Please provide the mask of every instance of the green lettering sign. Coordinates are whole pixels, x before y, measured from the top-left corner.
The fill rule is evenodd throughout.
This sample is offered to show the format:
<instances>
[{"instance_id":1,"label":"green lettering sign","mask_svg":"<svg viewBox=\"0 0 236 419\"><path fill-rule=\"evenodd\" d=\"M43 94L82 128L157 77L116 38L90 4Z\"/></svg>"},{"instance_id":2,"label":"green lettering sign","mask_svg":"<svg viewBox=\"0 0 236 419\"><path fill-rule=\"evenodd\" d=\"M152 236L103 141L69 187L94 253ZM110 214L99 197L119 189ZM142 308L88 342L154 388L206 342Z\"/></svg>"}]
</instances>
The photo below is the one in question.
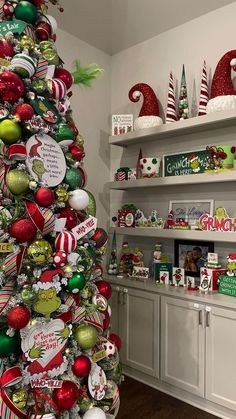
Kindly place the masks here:
<instances>
[{"instance_id":1,"label":"green lettering sign","mask_svg":"<svg viewBox=\"0 0 236 419\"><path fill-rule=\"evenodd\" d=\"M5 21L0 23L0 33L1 35L5 35L9 32L20 34L23 32L27 25L27 23L20 20L15 20L11 21Z\"/></svg>"},{"instance_id":2,"label":"green lettering sign","mask_svg":"<svg viewBox=\"0 0 236 419\"><path fill-rule=\"evenodd\" d=\"M236 297L236 277L232 276L228 276L222 275L220 278L219 293L231 296Z\"/></svg>"},{"instance_id":3,"label":"green lettering sign","mask_svg":"<svg viewBox=\"0 0 236 419\"><path fill-rule=\"evenodd\" d=\"M171 155L167 155L163 157L164 167L164 177L171 176L176 176L196 174L203 173L205 170L206 164L210 157L209 151L203 150L198 151L186 152Z\"/></svg>"}]
</instances>

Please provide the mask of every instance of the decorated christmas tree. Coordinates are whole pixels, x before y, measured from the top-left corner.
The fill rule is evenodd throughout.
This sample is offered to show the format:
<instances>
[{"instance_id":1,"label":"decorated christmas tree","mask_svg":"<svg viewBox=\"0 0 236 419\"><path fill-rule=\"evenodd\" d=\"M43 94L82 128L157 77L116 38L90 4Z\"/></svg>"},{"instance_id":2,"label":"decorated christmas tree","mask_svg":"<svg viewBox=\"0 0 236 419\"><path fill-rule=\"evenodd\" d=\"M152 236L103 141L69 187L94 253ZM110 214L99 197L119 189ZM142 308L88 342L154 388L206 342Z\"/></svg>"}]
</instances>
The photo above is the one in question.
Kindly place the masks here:
<instances>
[{"instance_id":1,"label":"decorated christmas tree","mask_svg":"<svg viewBox=\"0 0 236 419\"><path fill-rule=\"evenodd\" d=\"M1 384L0 417L6 419L25 418L67 418L102 419L115 417L119 403L118 385L121 375L118 352L121 346L119 335L109 335L111 285L102 279L102 258L105 253L107 233L97 226L95 199L90 191L85 190L86 177L83 165L84 152L83 140L73 120L70 105L72 83L89 85L101 70L93 65L82 68L79 61L73 75L64 68L55 45L57 21L47 13L47 0L0 0L0 6L0 167L0 370ZM49 1L57 6L57 0Z\"/></svg>"},{"instance_id":2,"label":"decorated christmas tree","mask_svg":"<svg viewBox=\"0 0 236 419\"><path fill-rule=\"evenodd\" d=\"M181 83L180 87L179 102L178 108L179 112L179 119L181 120L190 118L189 117L189 109L188 100L187 87L185 71L185 67L183 64L182 72Z\"/></svg>"}]
</instances>

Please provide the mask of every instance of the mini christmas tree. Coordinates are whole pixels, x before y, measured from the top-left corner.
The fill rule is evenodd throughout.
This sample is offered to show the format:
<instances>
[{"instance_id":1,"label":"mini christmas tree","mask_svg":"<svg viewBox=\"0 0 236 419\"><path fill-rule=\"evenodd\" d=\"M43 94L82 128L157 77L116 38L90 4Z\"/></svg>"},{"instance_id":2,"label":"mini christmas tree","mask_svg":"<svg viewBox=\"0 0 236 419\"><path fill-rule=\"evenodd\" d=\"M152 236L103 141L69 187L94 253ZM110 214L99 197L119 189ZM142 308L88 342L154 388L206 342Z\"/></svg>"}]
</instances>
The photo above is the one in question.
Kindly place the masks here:
<instances>
[{"instance_id":1,"label":"mini christmas tree","mask_svg":"<svg viewBox=\"0 0 236 419\"><path fill-rule=\"evenodd\" d=\"M187 88L185 72L185 66L183 65L181 82L179 100L179 104L178 108L179 112L179 119L181 120L190 118L189 117L189 108L188 101Z\"/></svg>"},{"instance_id":2,"label":"mini christmas tree","mask_svg":"<svg viewBox=\"0 0 236 419\"><path fill-rule=\"evenodd\" d=\"M108 274L115 275L117 275L118 271L117 251L116 238L116 232L114 232L112 240L110 256L109 260L108 269Z\"/></svg>"}]
</instances>

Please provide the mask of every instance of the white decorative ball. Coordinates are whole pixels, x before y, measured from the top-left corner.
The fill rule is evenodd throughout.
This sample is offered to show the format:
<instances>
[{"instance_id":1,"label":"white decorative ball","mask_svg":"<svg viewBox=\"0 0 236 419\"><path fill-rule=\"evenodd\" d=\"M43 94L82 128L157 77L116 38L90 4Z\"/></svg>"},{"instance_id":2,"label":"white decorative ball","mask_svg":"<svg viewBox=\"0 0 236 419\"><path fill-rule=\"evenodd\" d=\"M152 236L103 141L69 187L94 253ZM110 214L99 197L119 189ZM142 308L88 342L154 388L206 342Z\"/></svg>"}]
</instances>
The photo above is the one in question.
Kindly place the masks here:
<instances>
[{"instance_id":1,"label":"white decorative ball","mask_svg":"<svg viewBox=\"0 0 236 419\"><path fill-rule=\"evenodd\" d=\"M88 206L89 202L89 196L86 191L85 191L81 189L76 189L69 194L69 206L75 210L83 210Z\"/></svg>"},{"instance_id":2,"label":"white decorative ball","mask_svg":"<svg viewBox=\"0 0 236 419\"><path fill-rule=\"evenodd\" d=\"M97 407L93 407L87 411L83 417L83 419L106 419L106 416L103 410Z\"/></svg>"},{"instance_id":3,"label":"white decorative ball","mask_svg":"<svg viewBox=\"0 0 236 419\"><path fill-rule=\"evenodd\" d=\"M52 29L52 33L55 34L57 30L58 26L56 19L52 16L47 14L44 18L41 19L49 23L50 23L51 29Z\"/></svg>"}]
</instances>

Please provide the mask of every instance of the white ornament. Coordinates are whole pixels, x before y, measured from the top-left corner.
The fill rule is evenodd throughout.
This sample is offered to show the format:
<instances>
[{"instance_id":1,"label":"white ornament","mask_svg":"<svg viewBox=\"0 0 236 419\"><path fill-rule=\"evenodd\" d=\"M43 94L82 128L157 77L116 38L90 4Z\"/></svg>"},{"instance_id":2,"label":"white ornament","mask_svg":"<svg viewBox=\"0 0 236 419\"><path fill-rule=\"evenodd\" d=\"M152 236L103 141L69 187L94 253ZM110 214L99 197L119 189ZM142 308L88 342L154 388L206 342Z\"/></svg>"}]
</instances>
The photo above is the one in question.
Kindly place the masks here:
<instances>
[{"instance_id":1,"label":"white ornament","mask_svg":"<svg viewBox=\"0 0 236 419\"><path fill-rule=\"evenodd\" d=\"M50 413L48 414L34 416L36 415L33 415L32 414L31 419L54 419L56 418L54 414Z\"/></svg>"},{"instance_id":2,"label":"white ornament","mask_svg":"<svg viewBox=\"0 0 236 419\"><path fill-rule=\"evenodd\" d=\"M50 24L52 31L53 34L55 34L57 30L58 26L56 19L52 16L47 14L46 16L42 18L42 21L45 21Z\"/></svg>"},{"instance_id":3,"label":"white ornament","mask_svg":"<svg viewBox=\"0 0 236 419\"><path fill-rule=\"evenodd\" d=\"M111 358L113 354L114 355L116 351L116 348L114 344L108 340L106 340L106 341L102 343L102 346L105 351L107 357Z\"/></svg>"},{"instance_id":4,"label":"white ornament","mask_svg":"<svg viewBox=\"0 0 236 419\"><path fill-rule=\"evenodd\" d=\"M163 124L163 122L161 118L157 116L141 116L136 119L134 123L134 130L144 129L161 125Z\"/></svg>"},{"instance_id":5,"label":"white ornament","mask_svg":"<svg viewBox=\"0 0 236 419\"><path fill-rule=\"evenodd\" d=\"M76 210L83 210L88 206L89 202L89 195L84 190L80 189L76 189L69 194L69 203L70 207Z\"/></svg>"},{"instance_id":6,"label":"white ornament","mask_svg":"<svg viewBox=\"0 0 236 419\"><path fill-rule=\"evenodd\" d=\"M103 410L97 407L93 407L87 411L83 417L83 419L106 419L106 416Z\"/></svg>"}]
</instances>

